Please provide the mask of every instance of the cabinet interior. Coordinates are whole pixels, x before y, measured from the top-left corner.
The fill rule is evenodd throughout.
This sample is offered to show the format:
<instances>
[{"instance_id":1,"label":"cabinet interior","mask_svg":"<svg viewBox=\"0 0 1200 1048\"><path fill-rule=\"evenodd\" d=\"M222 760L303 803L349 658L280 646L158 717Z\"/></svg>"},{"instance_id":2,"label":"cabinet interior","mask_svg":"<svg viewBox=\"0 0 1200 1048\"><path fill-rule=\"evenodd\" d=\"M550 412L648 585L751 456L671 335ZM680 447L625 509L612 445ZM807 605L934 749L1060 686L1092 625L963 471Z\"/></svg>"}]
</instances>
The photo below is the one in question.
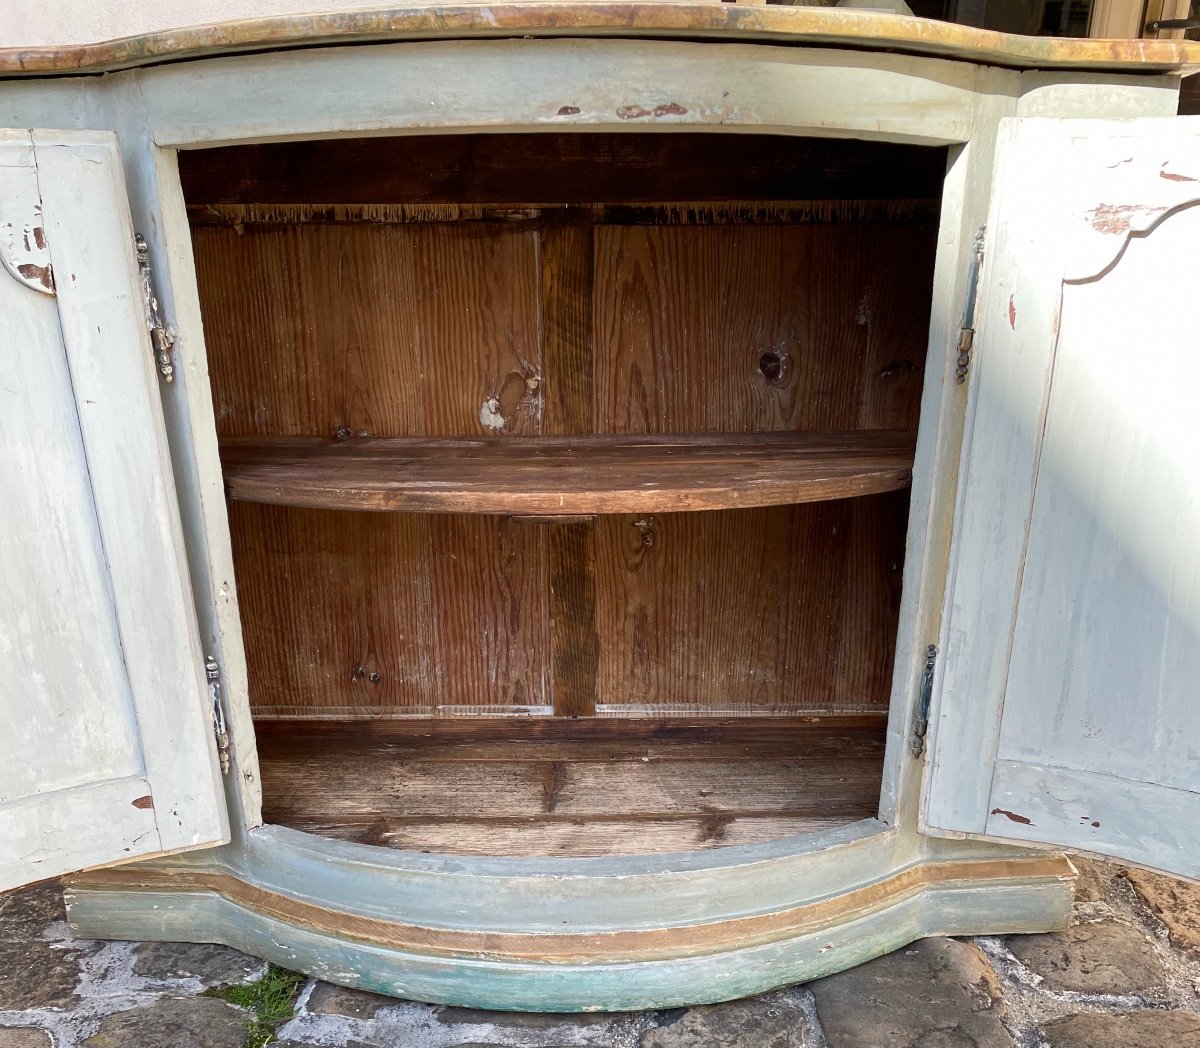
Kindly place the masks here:
<instances>
[{"instance_id":1,"label":"cabinet interior","mask_svg":"<svg viewBox=\"0 0 1200 1048\"><path fill-rule=\"evenodd\" d=\"M944 148L764 135L633 132L405 136L249 145L181 153L226 493L267 821L387 847L477 854L576 855L688 850L774 839L875 815L878 801L903 564L910 475L926 349Z\"/></svg>"}]
</instances>

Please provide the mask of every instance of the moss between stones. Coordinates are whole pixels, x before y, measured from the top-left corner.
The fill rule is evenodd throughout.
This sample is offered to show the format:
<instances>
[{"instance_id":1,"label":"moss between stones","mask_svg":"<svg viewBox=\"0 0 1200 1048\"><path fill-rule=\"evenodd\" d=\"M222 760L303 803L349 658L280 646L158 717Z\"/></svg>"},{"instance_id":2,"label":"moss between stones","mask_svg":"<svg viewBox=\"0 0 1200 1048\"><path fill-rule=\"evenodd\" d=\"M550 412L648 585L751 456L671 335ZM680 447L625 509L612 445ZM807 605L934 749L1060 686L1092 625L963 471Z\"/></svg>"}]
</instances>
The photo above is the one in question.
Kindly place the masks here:
<instances>
[{"instance_id":1,"label":"moss between stones","mask_svg":"<svg viewBox=\"0 0 1200 1048\"><path fill-rule=\"evenodd\" d=\"M207 990L204 995L221 999L250 1010L253 1014L246 1027L245 1048L263 1048L274 1041L277 1028L293 1015L295 1003L307 977L270 963L262 979L233 986Z\"/></svg>"}]
</instances>

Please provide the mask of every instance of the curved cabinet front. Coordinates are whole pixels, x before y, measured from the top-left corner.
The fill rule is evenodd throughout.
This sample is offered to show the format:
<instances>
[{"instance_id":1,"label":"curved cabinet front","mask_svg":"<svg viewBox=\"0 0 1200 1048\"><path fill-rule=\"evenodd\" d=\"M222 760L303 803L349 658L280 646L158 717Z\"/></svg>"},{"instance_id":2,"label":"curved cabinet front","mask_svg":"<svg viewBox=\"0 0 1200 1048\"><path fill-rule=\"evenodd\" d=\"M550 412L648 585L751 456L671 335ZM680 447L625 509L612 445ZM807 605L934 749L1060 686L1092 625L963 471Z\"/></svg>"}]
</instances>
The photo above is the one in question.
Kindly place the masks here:
<instances>
[{"instance_id":1,"label":"curved cabinet front","mask_svg":"<svg viewBox=\"0 0 1200 1048\"><path fill-rule=\"evenodd\" d=\"M85 937L218 942L333 982L396 996L470 1007L532 1011L638 1010L729 1000L843 970L927 935L1041 931L1065 925L1070 911L1074 871L1065 857L1043 853L1017 853L959 842L913 841L872 819L842 829L759 845L680 855L586 859L491 859L402 852L333 841L274 826L252 831L243 844L214 852L80 875L67 884L68 911L77 934Z\"/></svg>"}]
</instances>

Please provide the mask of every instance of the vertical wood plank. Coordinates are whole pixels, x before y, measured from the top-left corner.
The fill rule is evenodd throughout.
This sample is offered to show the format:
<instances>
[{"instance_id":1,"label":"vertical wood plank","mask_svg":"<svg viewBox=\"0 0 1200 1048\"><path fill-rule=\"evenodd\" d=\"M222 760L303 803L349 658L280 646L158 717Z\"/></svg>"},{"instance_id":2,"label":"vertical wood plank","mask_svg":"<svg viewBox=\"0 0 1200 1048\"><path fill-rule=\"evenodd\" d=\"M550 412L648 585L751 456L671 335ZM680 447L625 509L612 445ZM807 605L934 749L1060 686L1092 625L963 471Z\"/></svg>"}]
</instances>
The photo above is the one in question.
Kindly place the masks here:
<instances>
[{"instance_id":1,"label":"vertical wood plank","mask_svg":"<svg viewBox=\"0 0 1200 1048\"><path fill-rule=\"evenodd\" d=\"M593 302L593 226L568 214L547 212L540 233L542 285L541 314L545 404L544 433L558 435L588 434L595 431L593 400L594 373L592 320ZM549 598L552 699L555 716L590 716L595 714L599 644L596 625L594 526L592 522L544 525L548 550Z\"/></svg>"},{"instance_id":2,"label":"vertical wood plank","mask_svg":"<svg viewBox=\"0 0 1200 1048\"><path fill-rule=\"evenodd\" d=\"M590 223L574 222L565 216L556 220L553 212L548 212L539 233L541 280L541 311L544 413L543 432L550 436L594 433L592 300L593 292L593 230Z\"/></svg>"},{"instance_id":3,"label":"vertical wood plank","mask_svg":"<svg viewBox=\"0 0 1200 1048\"><path fill-rule=\"evenodd\" d=\"M596 616L596 594L594 552L594 523L582 523L548 525L552 676L553 684L553 708L556 716L590 716L595 714L599 649Z\"/></svg>"}]
</instances>

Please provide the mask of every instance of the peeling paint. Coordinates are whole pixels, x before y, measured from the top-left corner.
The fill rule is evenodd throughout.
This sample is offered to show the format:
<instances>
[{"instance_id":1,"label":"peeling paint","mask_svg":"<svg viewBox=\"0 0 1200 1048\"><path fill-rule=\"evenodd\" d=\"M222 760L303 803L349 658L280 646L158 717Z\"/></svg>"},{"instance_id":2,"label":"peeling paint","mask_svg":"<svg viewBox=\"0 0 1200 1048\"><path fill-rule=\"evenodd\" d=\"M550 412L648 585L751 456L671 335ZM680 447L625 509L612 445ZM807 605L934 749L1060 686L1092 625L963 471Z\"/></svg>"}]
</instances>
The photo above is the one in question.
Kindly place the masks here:
<instances>
[{"instance_id":1,"label":"peeling paint","mask_svg":"<svg viewBox=\"0 0 1200 1048\"><path fill-rule=\"evenodd\" d=\"M1185 175L1166 171L1166 163L1164 163L1159 173L1161 179L1177 182L1199 182L1200 178Z\"/></svg>"},{"instance_id":2,"label":"peeling paint","mask_svg":"<svg viewBox=\"0 0 1200 1048\"><path fill-rule=\"evenodd\" d=\"M1141 205L1135 205L1099 204L1088 212L1090 224L1099 232L1110 234L1124 234L1129 232L1135 215L1145 210Z\"/></svg>"},{"instance_id":3,"label":"peeling paint","mask_svg":"<svg viewBox=\"0 0 1200 1048\"><path fill-rule=\"evenodd\" d=\"M35 283L50 291L54 291L54 285L51 267L47 265L43 266L31 263L16 265L16 272L28 283Z\"/></svg>"},{"instance_id":4,"label":"peeling paint","mask_svg":"<svg viewBox=\"0 0 1200 1048\"><path fill-rule=\"evenodd\" d=\"M504 429L508 421L500 412L500 401L498 395L491 395L485 399L481 407L479 418L482 427L492 432L499 432Z\"/></svg>"}]
</instances>

